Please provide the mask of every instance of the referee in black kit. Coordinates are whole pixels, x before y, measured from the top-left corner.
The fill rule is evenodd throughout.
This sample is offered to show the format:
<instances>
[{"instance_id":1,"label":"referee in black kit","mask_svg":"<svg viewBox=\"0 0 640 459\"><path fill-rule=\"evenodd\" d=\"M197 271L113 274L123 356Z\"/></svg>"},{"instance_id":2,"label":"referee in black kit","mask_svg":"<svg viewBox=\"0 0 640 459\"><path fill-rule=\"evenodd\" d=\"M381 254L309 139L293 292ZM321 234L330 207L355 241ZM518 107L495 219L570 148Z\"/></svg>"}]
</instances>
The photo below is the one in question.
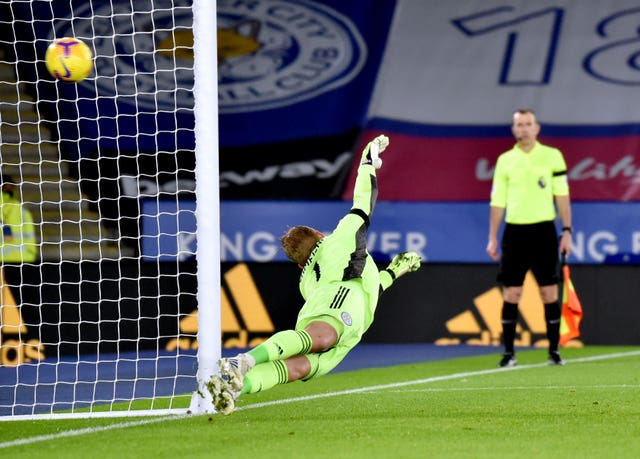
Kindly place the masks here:
<instances>
[{"instance_id":1,"label":"referee in black kit","mask_svg":"<svg viewBox=\"0 0 640 459\"><path fill-rule=\"evenodd\" d=\"M494 173L490 204L490 219L487 252L492 259L499 260L498 233L503 217L506 222L501 244L502 255L497 280L503 287L503 306L502 313L503 339L505 350L499 366L503 367L514 366L516 362L514 343L518 318L518 304L521 299L525 275L530 268L540 288L540 295L544 304L549 350L549 365L565 365L558 351L561 312L558 291L558 253L570 254L572 239L570 199L566 163L560 150L541 144L536 140L541 128L532 109L520 109L513 114L512 132L517 141L514 147L499 156ZM556 208L562 223L562 234L559 241L555 225Z\"/></svg>"}]
</instances>

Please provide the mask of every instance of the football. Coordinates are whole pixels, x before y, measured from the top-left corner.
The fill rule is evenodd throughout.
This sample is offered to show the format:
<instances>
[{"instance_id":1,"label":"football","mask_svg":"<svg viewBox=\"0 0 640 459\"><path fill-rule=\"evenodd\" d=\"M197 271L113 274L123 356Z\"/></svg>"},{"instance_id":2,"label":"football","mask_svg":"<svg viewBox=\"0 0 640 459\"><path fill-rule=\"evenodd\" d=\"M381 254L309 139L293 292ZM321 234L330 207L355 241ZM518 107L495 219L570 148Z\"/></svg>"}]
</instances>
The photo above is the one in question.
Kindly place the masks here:
<instances>
[{"instance_id":1,"label":"football","mask_svg":"<svg viewBox=\"0 0 640 459\"><path fill-rule=\"evenodd\" d=\"M93 54L89 47L82 41L75 38L65 37L53 41L48 47L45 56L45 62L47 69L52 76L60 80L68 82L80 82L90 74L93 67Z\"/></svg>"}]
</instances>

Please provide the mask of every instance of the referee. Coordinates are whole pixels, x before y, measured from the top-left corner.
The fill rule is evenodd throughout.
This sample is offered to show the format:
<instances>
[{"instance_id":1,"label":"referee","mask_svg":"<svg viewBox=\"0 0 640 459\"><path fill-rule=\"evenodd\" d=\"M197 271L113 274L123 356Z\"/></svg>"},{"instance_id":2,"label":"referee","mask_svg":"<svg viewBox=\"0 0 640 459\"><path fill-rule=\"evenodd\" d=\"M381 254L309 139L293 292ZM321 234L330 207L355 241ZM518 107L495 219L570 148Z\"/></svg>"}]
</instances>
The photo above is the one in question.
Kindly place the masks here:
<instances>
[{"instance_id":1,"label":"referee","mask_svg":"<svg viewBox=\"0 0 640 459\"><path fill-rule=\"evenodd\" d=\"M534 112L529 109L519 109L513 115L512 132L517 142L513 148L499 156L495 169L491 194L488 244L486 250L491 258L500 262L497 280L503 287L503 305L501 318L503 330L504 354L499 363L501 367L515 366L516 362L514 343L518 318L518 304L522 296L524 278L528 270L531 270L540 288L540 295L544 304L547 333L549 344L549 365L565 365L558 351L561 312L558 291L558 251L570 255L572 239L570 199L566 163L560 150L542 144L537 141L540 128ZM506 223L501 242L502 259L498 250L498 233L503 217ZM562 231L559 243L555 224L556 208L562 223Z\"/></svg>"}]
</instances>

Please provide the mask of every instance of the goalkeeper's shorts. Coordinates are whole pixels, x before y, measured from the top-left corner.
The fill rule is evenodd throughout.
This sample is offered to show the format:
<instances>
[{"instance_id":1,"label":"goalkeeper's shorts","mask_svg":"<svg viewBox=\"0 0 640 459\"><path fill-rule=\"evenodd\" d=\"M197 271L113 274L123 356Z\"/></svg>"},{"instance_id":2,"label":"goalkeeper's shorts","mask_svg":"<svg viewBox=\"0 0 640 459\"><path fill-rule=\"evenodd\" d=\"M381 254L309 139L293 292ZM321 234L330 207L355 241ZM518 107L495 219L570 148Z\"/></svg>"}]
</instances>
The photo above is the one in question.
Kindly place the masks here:
<instances>
[{"instance_id":1,"label":"goalkeeper's shorts","mask_svg":"<svg viewBox=\"0 0 640 459\"><path fill-rule=\"evenodd\" d=\"M377 291L372 297L365 292L360 279L353 280L337 284L332 284L314 293L313 297L309 298L300 311L296 325L296 330L304 330L311 322L320 321L330 324L338 333L338 341L336 346L322 353L307 355L311 363L312 369L307 379L326 374L338 365L352 348L356 346L372 322L378 300Z\"/></svg>"}]
</instances>

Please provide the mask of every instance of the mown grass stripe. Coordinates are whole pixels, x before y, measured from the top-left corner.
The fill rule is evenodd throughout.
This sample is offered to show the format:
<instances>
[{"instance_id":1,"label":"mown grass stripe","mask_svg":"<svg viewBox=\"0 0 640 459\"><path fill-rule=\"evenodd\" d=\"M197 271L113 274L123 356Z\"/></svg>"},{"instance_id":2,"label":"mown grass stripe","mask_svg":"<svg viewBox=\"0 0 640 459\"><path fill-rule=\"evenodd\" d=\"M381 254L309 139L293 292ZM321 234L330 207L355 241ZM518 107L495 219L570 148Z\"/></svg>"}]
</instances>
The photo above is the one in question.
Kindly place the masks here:
<instances>
[{"instance_id":1,"label":"mown grass stripe","mask_svg":"<svg viewBox=\"0 0 640 459\"><path fill-rule=\"evenodd\" d=\"M507 371L520 371L548 366L546 363L524 365L508 368L494 368L482 370L456 373L408 381L370 386L347 390L330 392L267 402L258 403L237 408L236 411L259 408L263 407L338 396L406 387L440 381L497 373ZM183 412L167 416L118 423L105 426L63 431L58 433L18 439L0 443L0 449L23 445L29 445L41 442L80 436L94 433L127 428L169 421L191 416ZM640 351L632 351L606 354L572 359L566 359L567 363L584 363L602 360L639 356Z\"/></svg>"},{"instance_id":2,"label":"mown grass stripe","mask_svg":"<svg viewBox=\"0 0 640 459\"><path fill-rule=\"evenodd\" d=\"M371 386L334 392L329 392L321 394L315 394L307 396L272 401L237 407L236 411L259 408L263 407L330 397L354 394L372 391L396 388L467 377L498 373L505 371L516 371L542 367L547 367L548 363L543 363L522 365L511 367L499 367L490 369L444 375L422 379L402 382ZM566 360L566 362L579 363L640 355L640 351L625 352L600 355Z\"/></svg>"}]
</instances>

